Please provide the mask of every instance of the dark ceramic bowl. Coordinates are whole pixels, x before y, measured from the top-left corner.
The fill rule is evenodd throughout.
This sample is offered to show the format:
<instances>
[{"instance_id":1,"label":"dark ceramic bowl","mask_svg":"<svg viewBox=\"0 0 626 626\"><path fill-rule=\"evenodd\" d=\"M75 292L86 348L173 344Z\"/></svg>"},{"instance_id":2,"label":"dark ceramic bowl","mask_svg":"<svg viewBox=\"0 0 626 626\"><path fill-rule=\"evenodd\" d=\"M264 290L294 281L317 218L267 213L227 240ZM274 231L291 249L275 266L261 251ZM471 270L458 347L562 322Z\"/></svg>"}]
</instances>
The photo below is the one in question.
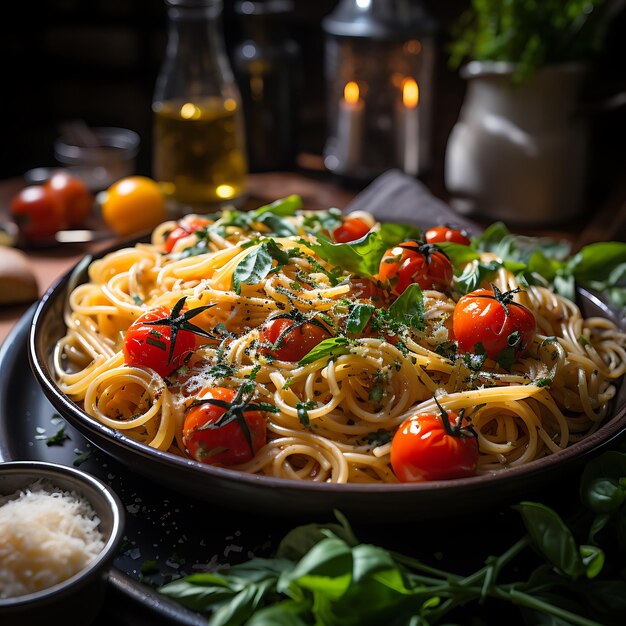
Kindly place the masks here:
<instances>
[{"instance_id":1,"label":"dark ceramic bowl","mask_svg":"<svg viewBox=\"0 0 626 626\"><path fill-rule=\"evenodd\" d=\"M626 428L626 387L623 383L610 418L597 432L564 450L526 465L468 478L422 483L384 485L316 483L253 475L207 465L148 447L102 424L87 414L59 390L54 380L51 359L54 344L65 332L63 316L67 293L73 286L86 280L86 269L91 258L87 258L46 293L36 310L30 335L29 356L35 376L52 405L87 439L135 472L182 493L229 508L271 516L307 517L331 514L336 508L356 521L367 523L435 519L514 502L554 483L612 442ZM581 290L578 302L586 316L606 316L621 325L622 320L593 294Z\"/></svg>"},{"instance_id":2,"label":"dark ceramic bowl","mask_svg":"<svg viewBox=\"0 0 626 626\"><path fill-rule=\"evenodd\" d=\"M122 503L112 489L92 476L74 468L45 462L25 461L0 463L0 495L8 495L28 486L38 479L45 479L60 489L74 492L88 501L100 520L100 529L104 537L105 544L100 554L83 569L65 581L38 592L0 600L0 623L4 626L39 626L43 624L71 624L75 626L85 626L93 622L104 601L108 573L122 543L125 517Z\"/></svg>"}]
</instances>

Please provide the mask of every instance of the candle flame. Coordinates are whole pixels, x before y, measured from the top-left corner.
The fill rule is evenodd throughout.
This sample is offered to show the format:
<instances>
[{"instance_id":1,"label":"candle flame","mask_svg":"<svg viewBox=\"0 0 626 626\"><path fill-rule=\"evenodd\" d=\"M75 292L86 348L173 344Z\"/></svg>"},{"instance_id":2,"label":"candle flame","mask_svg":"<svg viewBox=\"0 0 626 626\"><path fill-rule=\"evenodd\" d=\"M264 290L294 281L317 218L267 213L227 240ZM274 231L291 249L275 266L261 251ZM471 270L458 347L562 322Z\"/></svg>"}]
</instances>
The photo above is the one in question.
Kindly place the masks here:
<instances>
[{"instance_id":1,"label":"candle flame","mask_svg":"<svg viewBox=\"0 0 626 626\"><path fill-rule=\"evenodd\" d=\"M358 102L360 93L359 87L357 83L353 81L349 81L345 86L344 91L344 98L348 104L355 104Z\"/></svg>"},{"instance_id":2,"label":"candle flame","mask_svg":"<svg viewBox=\"0 0 626 626\"><path fill-rule=\"evenodd\" d=\"M419 99L419 87L417 83L413 78L409 77L404 80L402 84L402 97L404 106L411 109L416 107L418 103Z\"/></svg>"}]
</instances>

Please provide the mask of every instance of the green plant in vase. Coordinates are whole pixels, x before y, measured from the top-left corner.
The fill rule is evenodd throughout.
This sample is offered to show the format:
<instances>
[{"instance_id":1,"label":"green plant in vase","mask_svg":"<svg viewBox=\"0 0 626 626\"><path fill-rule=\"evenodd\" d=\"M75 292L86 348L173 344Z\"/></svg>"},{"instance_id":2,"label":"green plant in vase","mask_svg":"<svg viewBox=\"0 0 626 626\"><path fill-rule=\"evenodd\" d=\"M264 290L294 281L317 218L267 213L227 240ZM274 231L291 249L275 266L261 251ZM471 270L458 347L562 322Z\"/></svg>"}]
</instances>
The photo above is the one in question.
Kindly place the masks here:
<instances>
[{"instance_id":1,"label":"green plant in vase","mask_svg":"<svg viewBox=\"0 0 626 626\"><path fill-rule=\"evenodd\" d=\"M510 62L517 66L512 78L519 82L531 76L538 68L555 64L587 61L601 50L609 26L613 18L626 4L623 0L471 0L471 7L463 14L453 30L450 63L453 68L458 68L465 60Z\"/></svg>"},{"instance_id":2,"label":"green plant in vase","mask_svg":"<svg viewBox=\"0 0 626 626\"><path fill-rule=\"evenodd\" d=\"M519 226L545 226L561 224L581 218L586 208L588 156L588 120L581 113L580 95L589 73L590 62L601 49L611 22L626 0L471 0L471 4L453 29L450 63L468 83L458 120L449 136L445 159L445 184L453 206L461 213L489 220L500 220Z\"/></svg>"}]
</instances>

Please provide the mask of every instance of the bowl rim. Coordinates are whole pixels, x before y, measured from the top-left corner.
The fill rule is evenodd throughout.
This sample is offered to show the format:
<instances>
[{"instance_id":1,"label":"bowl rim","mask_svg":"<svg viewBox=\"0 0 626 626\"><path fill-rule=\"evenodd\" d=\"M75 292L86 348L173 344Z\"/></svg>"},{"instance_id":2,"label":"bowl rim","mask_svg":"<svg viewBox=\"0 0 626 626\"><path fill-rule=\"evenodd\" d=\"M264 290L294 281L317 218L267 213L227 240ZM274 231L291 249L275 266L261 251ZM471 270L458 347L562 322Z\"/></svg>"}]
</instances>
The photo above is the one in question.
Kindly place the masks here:
<instances>
[{"instance_id":1,"label":"bowl rim","mask_svg":"<svg viewBox=\"0 0 626 626\"><path fill-rule=\"evenodd\" d=\"M551 468L558 469L580 460L606 446L626 430L626 401L612 408L611 416L592 434L562 450L518 466L486 471L469 477L413 483L327 483L304 481L253 474L206 464L168 452L149 447L101 423L84 411L59 389L47 365L49 356L39 353L40 323L64 289L68 290L81 272L85 272L91 262L122 248L146 241L147 234L127 239L81 259L69 270L50 286L36 306L28 338L28 351L31 367L46 396L64 416L68 416L74 425L78 424L83 435L98 447L98 440L104 438L108 444L118 446L137 455L137 460L146 459L151 462L170 463L181 471L194 470L194 475L241 483L251 486L292 491L331 493L341 496L372 494L391 498L398 493L430 493L434 491L444 491L452 495L501 484L503 480L523 481L544 473ZM614 311L593 292L577 286L578 293L602 310L604 315L622 327ZM616 393L626 384L626 375Z\"/></svg>"},{"instance_id":2,"label":"bowl rim","mask_svg":"<svg viewBox=\"0 0 626 626\"><path fill-rule=\"evenodd\" d=\"M124 506L114 490L100 479L78 469L64 465L45 461L18 460L0 462L0 476L12 475L25 477L30 475L45 479L56 485L55 478L67 479L89 487L112 514L112 523L110 532L100 553L83 568L68 578L47 588L35 592L7 598L0 598L0 612L4 609L13 609L26 604L31 606L35 603L44 603L74 587L78 590L100 575L101 571L110 568L124 537L125 517ZM90 494L81 494L93 508L94 500ZM66 491L66 487L59 487Z\"/></svg>"}]
</instances>

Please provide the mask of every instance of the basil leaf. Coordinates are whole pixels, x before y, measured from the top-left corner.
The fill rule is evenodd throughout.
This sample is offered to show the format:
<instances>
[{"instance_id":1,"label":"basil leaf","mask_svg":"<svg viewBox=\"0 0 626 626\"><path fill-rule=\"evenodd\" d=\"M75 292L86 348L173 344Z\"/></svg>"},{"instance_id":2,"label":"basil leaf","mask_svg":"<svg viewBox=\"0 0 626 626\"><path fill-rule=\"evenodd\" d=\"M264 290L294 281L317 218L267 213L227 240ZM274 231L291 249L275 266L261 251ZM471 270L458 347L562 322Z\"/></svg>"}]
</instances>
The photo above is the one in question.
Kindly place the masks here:
<instances>
[{"instance_id":1,"label":"basil leaf","mask_svg":"<svg viewBox=\"0 0 626 626\"><path fill-rule=\"evenodd\" d=\"M570 255L571 245L567 240L558 240L546 237L534 237L511 234L507 227L501 222L496 222L488 227L480 236L472 239L472 247L481 252L491 252L504 260L527 263L533 254L539 250L547 258L563 261Z\"/></svg>"},{"instance_id":2,"label":"basil leaf","mask_svg":"<svg viewBox=\"0 0 626 626\"><path fill-rule=\"evenodd\" d=\"M626 454L616 451L610 450L591 460L586 464L581 478L580 489L580 498L584 505L594 510L600 510L601 507L597 509L598 501L595 485L598 480L604 481L609 480L619 483L621 479L626 478Z\"/></svg>"},{"instance_id":3,"label":"basil leaf","mask_svg":"<svg viewBox=\"0 0 626 626\"><path fill-rule=\"evenodd\" d=\"M233 285L236 293L240 294L240 287L241 283L250 284L252 285L257 284L267 276L272 269L274 259L280 264L285 264L289 261L289 256L273 239L265 239L238 264L233 274Z\"/></svg>"},{"instance_id":4,"label":"basil leaf","mask_svg":"<svg viewBox=\"0 0 626 626\"><path fill-rule=\"evenodd\" d=\"M418 284L414 283L407 287L397 300L395 300L388 310L388 315L390 320L416 329L422 329L424 326L424 304L422 291Z\"/></svg>"},{"instance_id":5,"label":"basil leaf","mask_svg":"<svg viewBox=\"0 0 626 626\"><path fill-rule=\"evenodd\" d=\"M597 478L586 485L584 496L584 504L590 508L594 513L599 514L611 513L619 509L623 504L625 500L625 496L624 491L615 479L603 478Z\"/></svg>"},{"instance_id":6,"label":"basil leaf","mask_svg":"<svg viewBox=\"0 0 626 626\"><path fill-rule=\"evenodd\" d=\"M269 204L260 207L250 212L251 216L255 219L258 219L265 214L270 213L279 217L283 217L295 215L296 211L303 207L303 202L301 197L295 193L286 197L277 200Z\"/></svg>"},{"instance_id":7,"label":"basil leaf","mask_svg":"<svg viewBox=\"0 0 626 626\"><path fill-rule=\"evenodd\" d=\"M364 304L357 304L350 307L350 312L346 321L346 332L350 334L360 334L368 323L375 310L374 305Z\"/></svg>"},{"instance_id":8,"label":"basil leaf","mask_svg":"<svg viewBox=\"0 0 626 626\"><path fill-rule=\"evenodd\" d=\"M267 276L272 267L273 260L265 245L259 245L248 254L237 266L233 274L233 284L235 292L239 294L241 290L241 283L253 285L257 284Z\"/></svg>"},{"instance_id":9,"label":"basil leaf","mask_svg":"<svg viewBox=\"0 0 626 626\"><path fill-rule=\"evenodd\" d=\"M385 223L381 223L379 231L381 237L388 247L392 247L403 241L410 240L421 240L421 229L417 227L405 224Z\"/></svg>"},{"instance_id":10,"label":"basil leaf","mask_svg":"<svg viewBox=\"0 0 626 626\"><path fill-rule=\"evenodd\" d=\"M341 355L349 352L349 340L344 337L332 337L322 341L308 352L298 363L300 365L306 365L314 362L320 359L325 358L329 359L332 357Z\"/></svg>"},{"instance_id":11,"label":"basil leaf","mask_svg":"<svg viewBox=\"0 0 626 626\"><path fill-rule=\"evenodd\" d=\"M318 243L308 244L318 256L328 262L345 270L365 276L372 276L378 273L380 262L385 252L390 246L381 236L378 232L370 231L366 236L355 242L347 243L334 243L320 233L315 233Z\"/></svg>"},{"instance_id":12,"label":"basil leaf","mask_svg":"<svg viewBox=\"0 0 626 626\"><path fill-rule=\"evenodd\" d=\"M352 568L352 549L346 542L334 536L323 539L314 545L302 558L291 571L285 573L281 578L279 584L279 591L284 588L285 583L296 581L307 588L315 587L315 581L310 579L321 577L330 577L340 579L338 585L344 593L350 583ZM302 581L303 577L310 580Z\"/></svg>"},{"instance_id":13,"label":"basil leaf","mask_svg":"<svg viewBox=\"0 0 626 626\"><path fill-rule=\"evenodd\" d=\"M176 600L186 607L198 611L209 611L214 604L223 602L232 599L241 588L241 585L234 584L223 575L210 573L192 574L192 575L170 582L159 588L159 592Z\"/></svg>"},{"instance_id":14,"label":"basil leaf","mask_svg":"<svg viewBox=\"0 0 626 626\"><path fill-rule=\"evenodd\" d=\"M568 263L568 268L577 280L582 282L594 280L602 280L606 278L612 270L621 264L626 262L626 243L611 241L590 244L582 248Z\"/></svg>"},{"instance_id":15,"label":"basil leaf","mask_svg":"<svg viewBox=\"0 0 626 626\"><path fill-rule=\"evenodd\" d=\"M586 571L583 564L577 544L571 532L557 513L550 508L541 504L532 502L523 502L513 507L520 512L527 530L535 546L541 554L561 572L575 580Z\"/></svg>"},{"instance_id":16,"label":"basil leaf","mask_svg":"<svg viewBox=\"0 0 626 626\"><path fill-rule=\"evenodd\" d=\"M257 220L269 228L275 236L282 237L287 237L297 235L297 231L293 225L272 213L265 213Z\"/></svg>"},{"instance_id":17,"label":"basil leaf","mask_svg":"<svg viewBox=\"0 0 626 626\"><path fill-rule=\"evenodd\" d=\"M246 622L246 626L308 626L309 622L300 617L301 614L306 616L311 608L309 602L305 601L286 600L264 608L258 611Z\"/></svg>"}]
</instances>

